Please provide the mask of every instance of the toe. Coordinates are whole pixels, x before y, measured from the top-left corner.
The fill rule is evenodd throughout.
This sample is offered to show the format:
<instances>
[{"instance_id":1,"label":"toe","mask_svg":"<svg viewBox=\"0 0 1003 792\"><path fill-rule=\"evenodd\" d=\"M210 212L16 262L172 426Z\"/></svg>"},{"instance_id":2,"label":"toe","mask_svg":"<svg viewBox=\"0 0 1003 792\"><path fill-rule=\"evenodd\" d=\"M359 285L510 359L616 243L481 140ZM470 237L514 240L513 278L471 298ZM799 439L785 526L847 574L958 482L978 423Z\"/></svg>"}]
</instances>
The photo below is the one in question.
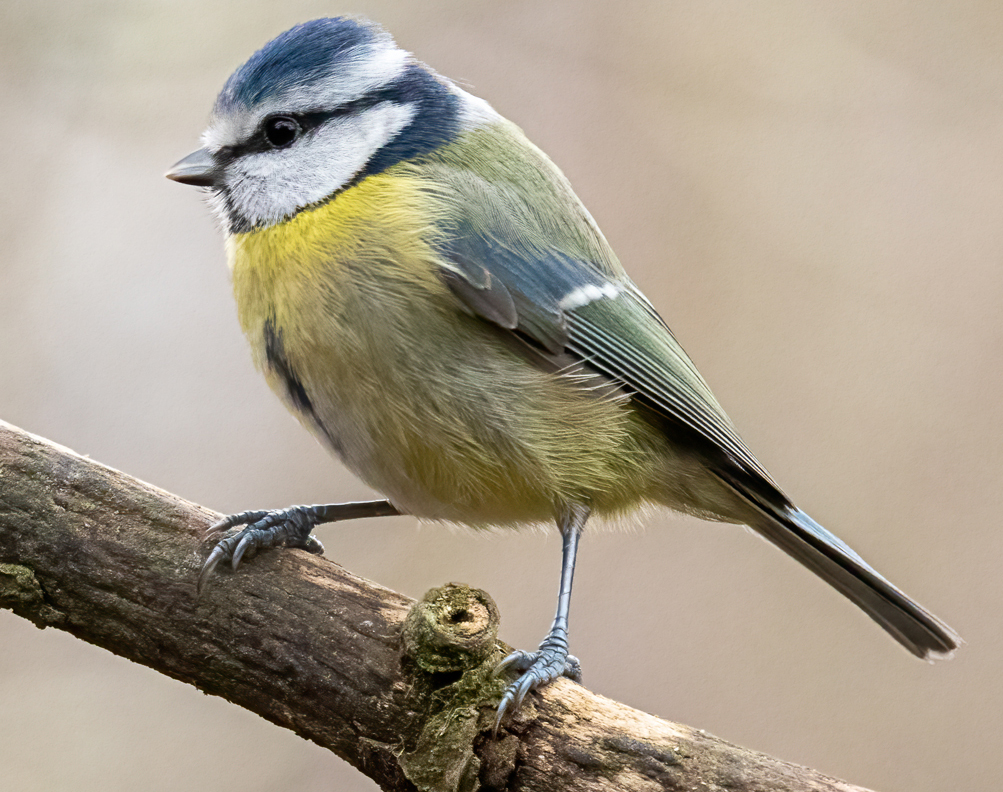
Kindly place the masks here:
<instances>
[{"instance_id":1,"label":"toe","mask_svg":"<svg viewBox=\"0 0 1003 792\"><path fill-rule=\"evenodd\" d=\"M582 678L579 661L574 656L568 655L565 648L545 645L540 651L534 652L515 651L506 657L496 668L493 674L497 677L511 668L522 672L518 679L507 687L498 706L494 729L496 734L506 713L515 711L519 709L529 692L547 684L562 676L578 681Z\"/></svg>"},{"instance_id":2,"label":"toe","mask_svg":"<svg viewBox=\"0 0 1003 792\"><path fill-rule=\"evenodd\" d=\"M493 676L497 677L502 676L507 670L514 669L523 672L527 671L533 664L538 653L530 653L520 650L516 650L504 658L496 667L493 672Z\"/></svg>"}]
</instances>

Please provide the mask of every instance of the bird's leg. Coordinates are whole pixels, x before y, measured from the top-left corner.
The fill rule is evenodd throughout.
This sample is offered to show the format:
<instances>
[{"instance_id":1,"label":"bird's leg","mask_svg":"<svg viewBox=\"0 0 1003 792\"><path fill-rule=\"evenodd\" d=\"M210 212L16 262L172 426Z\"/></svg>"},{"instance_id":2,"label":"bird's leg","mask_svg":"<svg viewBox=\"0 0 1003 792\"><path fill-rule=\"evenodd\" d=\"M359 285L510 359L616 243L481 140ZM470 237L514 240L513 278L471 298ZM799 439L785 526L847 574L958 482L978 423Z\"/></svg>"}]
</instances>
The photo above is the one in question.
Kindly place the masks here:
<instances>
[{"instance_id":1,"label":"bird's leg","mask_svg":"<svg viewBox=\"0 0 1003 792\"><path fill-rule=\"evenodd\" d=\"M302 548L316 554L323 554L323 544L310 533L316 525L358 518L400 515L400 511L387 500L372 501L306 506L298 506L277 510L248 511L230 515L213 524L207 531L207 538L225 532L231 533L218 542L206 560L199 575L197 586L199 593L219 563L229 560L235 570L245 556L251 557L260 549L283 546ZM247 526L242 529L231 531L238 526Z\"/></svg>"},{"instance_id":2,"label":"bird's leg","mask_svg":"<svg viewBox=\"0 0 1003 792\"><path fill-rule=\"evenodd\" d=\"M577 658L569 654L568 631L568 619L578 542L589 514L589 508L572 503L558 516L558 524L562 534L563 546L561 581L555 618L548 634L535 652L515 651L503 660L494 671L497 676L513 667L523 673L506 689L499 705L495 722L495 733L506 712L518 708L529 691L542 686L561 676L567 677L577 682L581 680L581 668Z\"/></svg>"}]
</instances>

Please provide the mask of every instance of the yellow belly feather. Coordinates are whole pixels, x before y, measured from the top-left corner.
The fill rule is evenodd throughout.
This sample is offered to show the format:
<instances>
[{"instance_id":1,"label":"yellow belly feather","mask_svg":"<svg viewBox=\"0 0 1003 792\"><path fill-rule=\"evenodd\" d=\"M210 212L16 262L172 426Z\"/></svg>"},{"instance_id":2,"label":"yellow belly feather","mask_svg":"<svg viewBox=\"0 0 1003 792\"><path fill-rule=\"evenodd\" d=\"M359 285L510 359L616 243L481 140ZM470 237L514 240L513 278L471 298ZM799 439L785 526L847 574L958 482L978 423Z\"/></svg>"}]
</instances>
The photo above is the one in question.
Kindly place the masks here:
<instances>
[{"instance_id":1,"label":"yellow belly feather","mask_svg":"<svg viewBox=\"0 0 1003 792\"><path fill-rule=\"evenodd\" d=\"M287 361L305 390L329 441L351 470L405 511L423 517L478 525L549 521L564 503L586 503L599 515L619 515L649 499L660 499L657 469L664 468L665 446L623 398L591 391L572 373L557 377L530 363L490 324L466 314L439 277L432 227L424 220L440 209L433 194L417 180L385 173L367 179L326 203L274 226L229 238L228 249L241 325L251 344L255 361L279 394L286 388L268 362L263 333L269 319L279 331ZM311 419L303 423L316 432Z\"/></svg>"}]
</instances>

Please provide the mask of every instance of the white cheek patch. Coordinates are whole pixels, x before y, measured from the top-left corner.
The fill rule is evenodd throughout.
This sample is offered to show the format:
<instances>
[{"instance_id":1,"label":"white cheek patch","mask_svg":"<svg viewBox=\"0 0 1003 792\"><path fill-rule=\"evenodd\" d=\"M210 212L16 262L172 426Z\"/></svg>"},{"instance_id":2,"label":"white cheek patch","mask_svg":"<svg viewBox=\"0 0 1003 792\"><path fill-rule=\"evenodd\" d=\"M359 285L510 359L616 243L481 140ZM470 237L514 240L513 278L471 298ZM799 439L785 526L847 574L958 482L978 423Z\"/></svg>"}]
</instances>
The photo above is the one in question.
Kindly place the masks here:
<instances>
[{"instance_id":1,"label":"white cheek patch","mask_svg":"<svg viewBox=\"0 0 1003 792\"><path fill-rule=\"evenodd\" d=\"M600 299L614 299L622 292L621 287L611 282L607 282L601 285L590 284L574 289L562 298L559 305L562 310L569 311L583 306Z\"/></svg>"},{"instance_id":2,"label":"white cheek patch","mask_svg":"<svg viewBox=\"0 0 1003 792\"><path fill-rule=\"evenodd\" d=\"M243 219L253 225L270 225L289 217L305 207L323 200L345 185L362 170L368 161L410 123L415 113L414 106L387 102L351 117L329 122L288 149L267 151L242 157L229 166L226 177L231 205Z\"/></svg>"}]
</instances>

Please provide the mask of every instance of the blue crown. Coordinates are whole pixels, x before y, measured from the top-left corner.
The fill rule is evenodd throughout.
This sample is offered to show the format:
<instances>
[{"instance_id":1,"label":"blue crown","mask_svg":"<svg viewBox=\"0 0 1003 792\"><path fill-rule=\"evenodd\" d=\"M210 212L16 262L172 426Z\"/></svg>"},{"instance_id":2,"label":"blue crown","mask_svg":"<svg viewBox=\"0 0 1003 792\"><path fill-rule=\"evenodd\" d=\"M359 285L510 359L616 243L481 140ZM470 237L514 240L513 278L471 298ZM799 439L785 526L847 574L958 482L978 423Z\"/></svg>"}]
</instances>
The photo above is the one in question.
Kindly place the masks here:
<instances>
[{"instance_id":1,"label":"blue crown","mask_svg":"<svg viewBox=\"0 0 1003 792\"><path fill-rule=\"evenodd\" d=\"M340 17L313 20L293 27L272 40L250 57L226 82L216 101L216 111L224 113L238 105L253 107L267 97L278 94L299 85L311 83L352 59L353 53L379 40L390 40L390 35L376 24Z\"/></svg>"}]
</instances>

